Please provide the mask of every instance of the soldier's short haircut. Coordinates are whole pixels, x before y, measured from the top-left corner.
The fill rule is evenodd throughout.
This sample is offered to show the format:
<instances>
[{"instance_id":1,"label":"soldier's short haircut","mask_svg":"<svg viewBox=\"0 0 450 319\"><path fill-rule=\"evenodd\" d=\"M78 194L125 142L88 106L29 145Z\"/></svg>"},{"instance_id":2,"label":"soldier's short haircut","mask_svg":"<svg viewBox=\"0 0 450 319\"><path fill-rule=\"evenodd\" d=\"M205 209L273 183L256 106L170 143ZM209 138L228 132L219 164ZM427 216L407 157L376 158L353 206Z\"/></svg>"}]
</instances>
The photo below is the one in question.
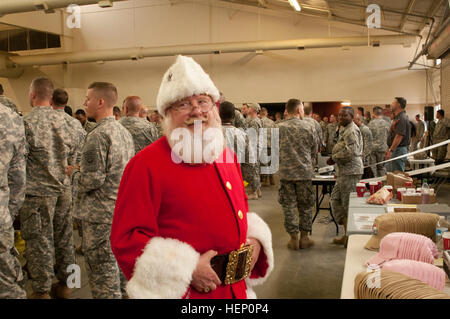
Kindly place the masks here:
<instances>
[{"instance_id":1,"label":"soldier's short haircut","mask_svg":"<svg viewBox=\"0 0 450 319\"><path fill-rule=\"evenodd\" d=\"M52 82L49 78L43 77L38 77L32 80L31 87L32 91L36 94L37 98L41 100L49 100L51 99L53 95L54 87Z\"/></svg>"},{"instance_id":2,"label":"soldier's short haircut","mask_svg":"<svg viewBox=\"0 0 450 319\"><path fill-rule=\"evenodd\" d=\"M232 121L235 117L235 108L234 104L228 101L223 101L225 102L220 103L219 108L219 115L223 122L226 121Z\"/></svg>"},{"instance_id":3,"label":"soldier's short haircut","mask_svg":"<svg viewBox=\"0 0 450 319\"><path fill-rule=\"evenodd\" d=\"M360 111L363 115L364 113L364 108L362 107L358 107L358 111Z\"/></svg>"},{"instance_id":4,"label":"soldier's short haircut","mask_svg":"<svg viewBox=\"0 0 450 319\"><path fill-rule=\"evenodd\" d=\"M310 115L312 112L313 111L312 106L308 105L309 106L304 106L304 111L305 115Z\"/></svg>"},{"instance_id":5,"label":"soldier's short haircut","mask_svg":"<svg viewBox=\"0 0 450 319\"><path fill-rule=\"evenodd\" d=\"M66 105L64 108L64 110L68 115L72 116L73 114L72 108L71 107Z\"/></svg>"},{"instance_id":6,"label":"soldier's short haircut","mask_svg":"<svg viewBox=\"0 0 450 319\"><path fill-rule=\"evenodd\" d=\"M268 112L267 108L263 107L262 106L260 114L266 114L267 116Z\"/></svg>"},{"instance_id":7,"label":"soldier's short haircut","mask_svg":"<svg viewBox=\"0 0 450 319\"><path fill-rule=\"evenodd\" d=\"M297 108L301 103L301 101L297 99L289 99L286 104L286 111L290 114L294 114Z\"/></svg>"},{"instance_id":8,"label":"soldier's short haircut","mask_svg":"<svg viewBox=\"0 0 450 319\"><path fill-rule=\"evenodd\" d=\"M381 116L383 112L383 109L379 106L375 106L373 109L373 113L377 116Z\"/></svg>"},{"instance_id":9,"label":"soldier's short haircut","mask_svg":"<svg viewBox=\"0 0 450 319\"><path fill-rule=\"evenodd\" d=\"M114 106L113 109L113 113L114 115L117 114L121 115L121 111L119 107L118 106Z\"/></svg>"},{"instance_id":10,"label":"soldier's short haircut","mask_svg":"<svg viewBox=\"0 0 450 319\"><path fill-rule=\"evenodd\" d=\"M397 97L395 98L400 105L402 109L405 109L406 107L407 102L406 99L405 99L402 97Z\"/></svg>"},{"instance_id":11,"label":"soldier's short haircut","mask_svg":"<svg viewBox=\"0 0 450 319\"><path fill-rule=\"evenodd\" d=\"M439 113L443 118L445 115L445 111L441 109L436 112Z\"/></svg>"},{"instance_id":12,"label":"soldier's short haircut","mask_svg":"<svg viewBox=\"0 0 450 319\"><path fill-rule=\"evenodd\" d=\"M140 97L138 96L129 96L124 100L124 104L127 108L130 113L138 113L142 107L142 101Z\"/></svg>"},{"instance_id":13,"label":"soldier's short haircut","mask_svg":"<svg viewBox=\"0 0 450 319\"><path fill-rule=\"evenodd\" d=\"M66 106L69 97L67 92L64 89L58 88L54 90L52 100L53 100L53 104L57 106Z\"/></svg>"},{"instance_id":14,"label":"soldier's short haircut","mask_svg":"<svg viewBox=\"0 0 450 319\"><path fill-rule=\"evenodd\" d=\"M81 115L86 116L86 114L84 110L82 109L78 109L75 113L75 115Z\"/></svg>"},{"instance_id":15,"label":"soldier's short haircut","mask_svg":"<svg viewBox=\"0 0 450 319\"><path fill-rule=\"evenodd\" d=\"M88 89L93 89L97 98L103 98L110 107L115 106L113 105L117 102L118 96L117 89L112 83L106 82L94 82L89 85Z\"/></svg>"},{"instance_id":16,"label":"soldier's short haircut","mask_svg":"<svg viewBox=\"0 0 450 319\"><path fill-rule=\"evenodd\" d=\"M352 107L348 106L345 106L341 109L347 110L349 114L350 114L353 119L355 115L354 110Z\"/></svg>"},{"instance_id":17,"label":"soldier's short haircut","mask_svg":"<svg viewBox=\"0 0 450 319\"><path fill-rule=\"evenodd\" d=\"M420 114L416 114L415 118L416 116L416 118L420 118Z\"/></svg>"}]
</instances>

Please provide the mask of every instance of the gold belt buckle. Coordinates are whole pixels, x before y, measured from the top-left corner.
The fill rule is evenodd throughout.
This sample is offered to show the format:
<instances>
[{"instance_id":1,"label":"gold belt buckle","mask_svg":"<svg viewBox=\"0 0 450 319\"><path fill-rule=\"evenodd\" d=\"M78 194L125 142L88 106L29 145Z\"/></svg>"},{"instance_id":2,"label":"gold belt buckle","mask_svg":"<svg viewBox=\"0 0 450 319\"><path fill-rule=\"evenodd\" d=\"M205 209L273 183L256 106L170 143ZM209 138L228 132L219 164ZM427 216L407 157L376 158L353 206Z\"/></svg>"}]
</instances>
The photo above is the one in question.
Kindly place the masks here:
<instances>
[{"instance_id":1,"label":"gold belt buckle","mask_svg":"<svg viewBox=\"0 0 450 319\"><path fill-rule=\"evenodd\" d=\"M227 285L232 284L241 280L248 277L250 273L251 263L252 262L253 246L251 245L246 245L238 250L230 252L228 261L226 269L226 275L224 283ZM245 258L245 267L244 271L241 276L237 276L237 269L239 262L242 258Z\"/></svg>"}]
</instances>

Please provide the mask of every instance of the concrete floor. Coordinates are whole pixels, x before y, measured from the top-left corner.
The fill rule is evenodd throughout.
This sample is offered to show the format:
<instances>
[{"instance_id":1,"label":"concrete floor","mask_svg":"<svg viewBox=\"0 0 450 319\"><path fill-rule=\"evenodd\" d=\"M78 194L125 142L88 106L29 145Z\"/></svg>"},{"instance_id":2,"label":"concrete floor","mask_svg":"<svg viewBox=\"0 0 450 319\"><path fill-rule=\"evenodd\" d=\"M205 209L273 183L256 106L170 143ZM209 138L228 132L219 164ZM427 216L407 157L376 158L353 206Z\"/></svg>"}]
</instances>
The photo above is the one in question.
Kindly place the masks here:
<instances>
[{"instance_id":1,"label":"concrete floor","mask_svg":"<svg viewBox=\"0 0 450 319\"><path fill-rule=\"evenodd\" d=\"M321 211L313 225L312 238L315 242L315 246L306 250L294 251L287 249L286 245L289 237L285 231L283 224L284 220L281 208L277 201L278 193L278 182L276 186L262 187L263 198L249 202L250 211L257 212L268 224L272 230L275 267L271 275L263 285L254 288L258 298L279 299L303 299L340 298L346 250L342 247L331 244L332 239L337 235L334 223L328 222L329 212ZM84 299L91 297L87 276L85 270L84 257L77 255L77 263L81 268L81 288L73 290L72 297ZM450 185L446 184L440 190L438 197L439 202L450 204ZM76 231L74 231L75 241L79 245L80 240ZM328 206L328 196L326 196L322 207ZM340 235L343 235L343 227L340 227ZM30 292L30 286L27 284L27 292Z\"/></svg>"}]
</instances>

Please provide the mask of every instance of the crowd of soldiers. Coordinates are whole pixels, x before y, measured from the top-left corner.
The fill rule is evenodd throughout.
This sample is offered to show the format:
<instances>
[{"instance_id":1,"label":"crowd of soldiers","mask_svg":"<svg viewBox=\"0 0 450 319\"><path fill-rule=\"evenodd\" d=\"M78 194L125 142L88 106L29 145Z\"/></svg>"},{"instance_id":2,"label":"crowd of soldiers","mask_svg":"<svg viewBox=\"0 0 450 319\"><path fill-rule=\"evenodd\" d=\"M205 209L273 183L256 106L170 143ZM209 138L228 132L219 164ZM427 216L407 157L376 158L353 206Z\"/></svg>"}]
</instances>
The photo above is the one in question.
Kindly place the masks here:
<instances>
[{"instance_id":1,"label":"crowd of soldiers","mask_svg":"<svg viewBox=\"0 0 450 319\"><path fill-rule=\"evenodd\" d=\"M25 287L26 281L30 282L32 293L27 297L37 299L70 298L71 290L68 285L68 278L76 262L73 229L75 217L82 237L82 246L80 250L84 255L91 291L93 298L126 298L125 288L126 280L118 267L110 246L110 232L117 193L123 170L130 159L143 148L162 136L161 117L145 109L140 98L136 96L129 96L123 102L122 109L124 116L117 121L113 111L117 98L117 90L113 84L105 82L94 82L88 87L84 110L77 110L74 118L67 111L68 93L62 89L55 89L51 80L40 76L32 81L29 92L29 99L32 111L21 117L14 103L5 96L0 95L0 124L2 136L0 170L0 298L26 298ZM20 222L20 235L25 241L25 254L26 264L22 268L17 259L18 253L14 243L14 222L17 218ZM58 282L53 283L55 276Z\"/></svg>"},{"instance_id":2,"label":"crowd of soldiers","mask_svg":"<svg viewBox=\"0 0 450 319\"><path fill-rule=\"evenodd\" d=\"M70 266L76 264L75 255L76 251L84 254L92 298L126 298L126 280L118 266L110 247L110 234L116 198L123 171L129 160L142 149L163 136L162 119L158 112L149 111L138 96L129 96L123 101L122 109L115 106L118 97L116 86L106 82L95 82L88 86L84 108L76 111L73 118L67 111L68 93L62 89L55 89L50 78L40 77L32 80L28 96L33 110L21 118L14 103L4 95L0 85L0 132L2 136L0 170L0 298L26 298L25 289L26 278L31 284L32 292L28 297L37 299L70 298L71 290L67 284ZM244 158L239 160L244 181L248 183L248 199L256 200L262 197L261 186L275 186L273 174L261 174L262 169L272 163L260 160L260 154L270 155L273 150L271 135L275 128L279 136L279 179L278 202L283 208L285 229L290 236L287 247L294 250L310 248L315 243L307 236L311 232L314 195L312 180L320 153L329 158L327 163L336 168L336 183L331 195L331 206L336 220L345 227L348 209L349 195L362 177L365 168L372 166L373 176L383 176L386 170L384 165L373 166L385 159L388 137L392 124L392 116L380 107L373 108L372 116L359 108L356 115L351 107L342 107L337 115L322 118L297 99L290 99L286 104L284 114L276 113L274 118L270 120L268 110L255 103L244 103L240 110L221 96L219 111L227 144L232 149L245 149ZM23 272L17 258L18 253L14 245L14 222L20 220L20 233L26 244L25 252L26 264ZM450 126L442 111L438 111L438 123L433 128L432 143L448 139ZM418 115L411 150L426 145L426 126ZM74 218L82 239L82 246L75 250L73 235ZM347 238L334 238L333 243L346 246ZM435 152L439 158L445 158L446 149ZM266 128L265 143L261 144L259 137ZM250 138L250 128L257 138ZM58 282L53 284L55 275Z\"/></svg>"}]
</instances>

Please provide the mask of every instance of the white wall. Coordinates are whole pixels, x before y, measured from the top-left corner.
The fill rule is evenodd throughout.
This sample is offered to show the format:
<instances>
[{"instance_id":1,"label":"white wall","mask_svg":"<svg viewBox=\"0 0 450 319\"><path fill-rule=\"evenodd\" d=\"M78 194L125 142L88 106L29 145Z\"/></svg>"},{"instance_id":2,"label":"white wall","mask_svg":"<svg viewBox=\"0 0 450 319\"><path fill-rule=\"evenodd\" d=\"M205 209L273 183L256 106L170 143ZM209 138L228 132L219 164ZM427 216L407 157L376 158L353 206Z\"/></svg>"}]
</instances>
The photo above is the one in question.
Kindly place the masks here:
<instances>
[{"instance_id":1,"label":"white wall","mask_svg":"<svg viewBox=\"0 0 450 319\"><path fill-rule=\"evenodd\" d=\"M293 97L308 101L329 101L350 100L354 104L390 104L394 96L404 96L410 104L426 105L426 80L425 71L408 71L407 67L415 52L415 47L405 48L401 46L385 46L377 48L360 47L343 50L338 48L297 51L272 51L257 56L252 53L243 53L194 56L211 76L216 85L225 95L227 99L236 103L247 101L270 102L281 102ZM109 49L142 46L146 47L197 43L308 38L364 35L364 29L335 22L330 25L325 20L288 14L264 14L264 10L212 1L211 7L207 1L188 2L171 6L168 1L135 0L115 3L112 9L100 9L97 5L82 7L82 28L73 32L73 51L86 50ZM39 70L29 68L20 79L12 80L2 79L6 92L18 101L21 109L27 112L28 106L27 94L30 81L37 74L45 74L55 79L58 86L66 87L71 94L70 103L75 109L81 106L86 88L92 81L110 81L118 87L120 103L128 95L140 95L148 106L154 107L161 78L175 57L149 58L137 61L119 61L102 64L90 63L68 65L66 72L59 66L43 67Z\"/></svg>"}]
</instances>

